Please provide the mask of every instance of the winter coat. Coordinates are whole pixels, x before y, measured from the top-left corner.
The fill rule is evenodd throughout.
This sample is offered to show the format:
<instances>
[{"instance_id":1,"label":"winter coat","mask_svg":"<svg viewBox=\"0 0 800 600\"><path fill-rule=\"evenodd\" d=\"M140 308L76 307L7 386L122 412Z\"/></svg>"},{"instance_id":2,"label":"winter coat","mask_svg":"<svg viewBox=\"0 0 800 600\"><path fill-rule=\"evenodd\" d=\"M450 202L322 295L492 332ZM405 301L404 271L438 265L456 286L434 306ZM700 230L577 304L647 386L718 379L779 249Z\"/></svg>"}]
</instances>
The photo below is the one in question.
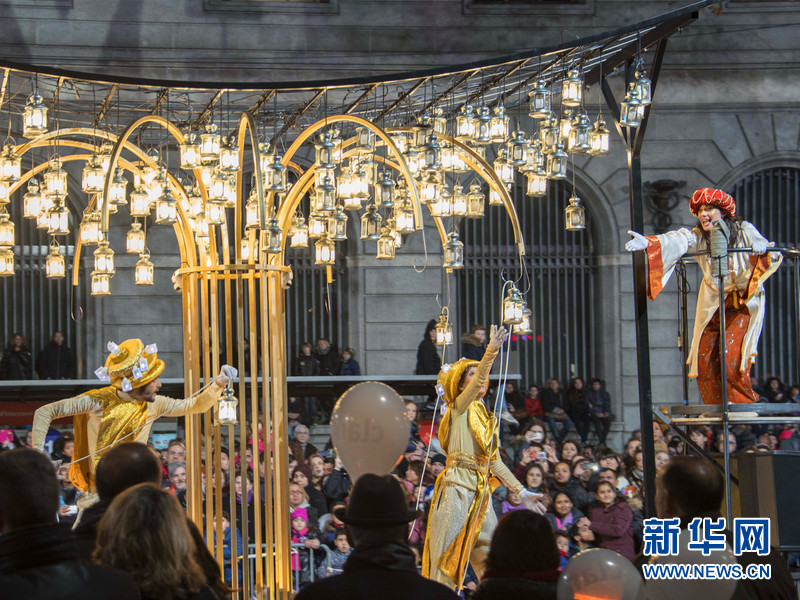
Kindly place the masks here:
<instances>
[{"instance_id":1,"label":"winter coat","mask_svg":"<svg viewBox=\"0 0 800 600\"><path fill-rule=\"evenodd\" d=\"M441 367L441 360L436 345L430 338L429 332L435 328L436 324L436 320L431 320L427 325L425 331L424 336L418 347L415 374L420 375L437 375Z\"/></svg>"},{"instance_id":2,"label":"winter coat","mask_svg":"<svg viewBox=\"0 0 800 600\"><path fill-rule=\"evenodd\" d=\"M319 374L323 376L334 376L339 374L341 365L339 354L337 347L333 345L329 345L326 351L322 352L318 350L313 350L313 355L319 364Z\"/></svg>"},{"instance_id":3,"label":"winter coat","mask_svg":"<svg viewBox=\"0 0 800 600\"><path fill-rule=\"evenodd\" d=\"M486 344L482 342L472 333L464 333L461 338L462 350L462 356L465 358L478 361L482 358L486 348Z\"/></svg>"},{"instance_id":4,"label":"winter coat","mask_svg":"<svg viewBox=\"0 0 800 600\"><path fill-rule=\"evenodd\" d=\"M26 380L33 379L32 366L32 359L30 351L25 346L21 346L18 351L11 346L7 346L0 362L0 380Z\"/></svg>"},{"instance_id":5,"label":"winter coat","mask_svg":"<svg viewBox=\"0 0 800 600\"><path fill-rule=\"evenodd\" d=\"M345 376L360 376L361 374L359 363L353 358L350 358L341 362L340 375Z\"/></svg>"},{"instance_id":6,"label":"winter coat","mask_svg":"<svg viewBox=\"0 0 800 600\"><path fill-rule=\"evenodd\" d=\"M571 499L575 507L583 511L587 510L589 504L594 501L594 496L582 486L579 480L572 475L569 480L563 484L554 483L553 488L550 493L553 499L558 492L565 492Z\"/></svg>"},{"instance_id":7,"label":"winter coat","mask_svg":"<svg viewBox=\"0 0 800 600\"><path fill-rule=\"evenodd\" d=\"M585 516L579 509L573 508L568 516L562 519L554 513L550 512L545 513L545 517L550 523L554 533L563 529L568 530L576 523Z\"/></svg>"},{"instance_id":8,"label":"winter coat","mask_svg":"<svg viewBox=\"0 0 800 600\"><path fill-rule=\"evenodd\" d=\"M589 518L591 522L590 529L595 533L597 546L617 552L629 560L633 560L635 556L633 538L633 512L625 500L618 500L614 505L608 508L597 505L591 509Z\"/></svg>"},{"instance_id":9,"label":"winter coat","mask_svg":"<svg viewBox=\"0 0 800 600\"><path fill-rule=\"evenodd\" d=\"M567 392L567 399L568 407L567 411L570 417L574 419L579 419L589 415L590 411L585 389L579 389L572 387Z\"/></svg>"},{"instance_id":10,"label":"winter coat","mask_svg":"<svg viewBox=\"0 0 800 600\"><path fill-rule=\"evenodd\" d=\"M317 578L322 579L342 571L344 566L352 551L343 554L339 549L334 549L329 555L328 565L322 564L317 568ZM328 568L333 571L329 573Z\"/></svg>"},{"instance_id":11,"label":"winter coat","mask_svg":"<svg viewBox=\"0 0 800 600\"><path fill-rule=\"evenodd\" d=\"M542 405L545 413L551 412L556 408L560 408L566 412L568 412L568 405L563 390L554 391L547 387L542 393Z\"/></svg>"},{"instance_id":12,"label":"winter coat","mask_svg":"<svg viewBox=\"0 0 800 600\"><path fill-rule=\"evenodd\" d=\"M40 353L36 361L36 370L40 379L64 379L75 378L74 363L71 350L63 343L59 345L51 341Z\"/></svg>"},{"instance_id":13,"label":"winter coat","mask_svg":"<svg viewBox=\"0 0 800 600\"><path fill-rule=\"evenodd\" d=\"M556 600L557 596L556 592L559 572L555 571L539 571L515 576L510 574L499 576L490 572L486 573L476 590L471 596L471 600Z\"/></svg>"},{"instance_id":14,"label":"winter coat","mask_svg":"<svg viewBox=\"0 0 800 600\"><path fill-rule=\"evenodd\" d=\"M610 414L611 410L611 402L609 393L605 389L601 388L600 390L588 389L585 397L590 405L590 410L591 414L605 413Z\"/></svg>"},{"instance_id":15,"label":"winter coat","mask_svg":"<svg viewBox=\"0 0 800 600\"><path fill-rule=\"evenodd\" d=\"M295 359L293 369L293 375L298 376L315 376L320 375L320 367L319 363L313 355L306 356L301 352Z\"/></svg>"}]
</instances>

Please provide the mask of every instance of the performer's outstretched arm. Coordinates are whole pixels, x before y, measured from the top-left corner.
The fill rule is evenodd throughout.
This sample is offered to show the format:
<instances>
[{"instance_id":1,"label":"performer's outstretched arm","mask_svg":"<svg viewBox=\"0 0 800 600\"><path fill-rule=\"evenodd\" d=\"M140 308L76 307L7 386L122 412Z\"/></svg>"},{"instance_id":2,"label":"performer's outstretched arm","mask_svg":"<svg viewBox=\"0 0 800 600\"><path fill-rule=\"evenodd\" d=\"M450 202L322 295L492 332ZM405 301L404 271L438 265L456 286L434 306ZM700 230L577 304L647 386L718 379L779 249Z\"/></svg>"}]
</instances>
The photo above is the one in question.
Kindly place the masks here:
<instances>
[{"instance_id":1,"label":"performer's outstretched arm","mask_svg":"<svg viewBox=\"0 0 800 600\"><path fill-rule=\"evenodd\" d=\"M56 419L81 414L88 414L102 409L102 403L86 394L81 395L44 405L35 411L32 430L34 449L44 450L44 444L51 422Z\"/></svg>"},{"instance_id":2,"label":"performer's outstretched arm","mask_svg":"<svg viewBox=\"0 0 800 600\"><path fill-rule=\"evenodd\" d=\"M214 405L219 398L224 388L224 384L217 377L212 384L201 393L189 398L176 400L165 396L157 395L154 402L154 411L160 416L176 417L205 412Z\"/></svg>"},{"instance_id":3,"label":"performer's outstretched arm","mask_svg":"<svg viewBox=\"0 0 800 600\"><path fill-rule=\"evenodd\" d=\"M504 327L497 328L493 325L491 331L489 343L472 379L458 396L455 401L453 408L459 412L465 412L472 401L478 398L480 390L486 382L494 360L508 333Z\"/></svg>"}]
</instances>

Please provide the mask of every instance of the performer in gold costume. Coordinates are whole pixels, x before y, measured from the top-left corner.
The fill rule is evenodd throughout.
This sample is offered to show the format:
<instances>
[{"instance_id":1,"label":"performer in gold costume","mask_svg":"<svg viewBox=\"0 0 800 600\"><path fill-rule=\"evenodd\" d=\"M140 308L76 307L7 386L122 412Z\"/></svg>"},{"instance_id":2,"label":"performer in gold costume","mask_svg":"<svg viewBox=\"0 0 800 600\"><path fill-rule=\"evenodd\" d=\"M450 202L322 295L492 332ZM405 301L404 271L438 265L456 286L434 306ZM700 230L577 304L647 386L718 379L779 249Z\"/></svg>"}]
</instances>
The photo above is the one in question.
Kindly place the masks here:
<instances>
[{"instance_id":1,"label":"performer in gold costume","mask_svg":"<svg viewBox=\"0 0 800 600\"><path fill-rule=\"evenodd\" d=\"M486 383L493 362L508 333L505 329L492 326L489 343L481 361L462 359L439 372L438 380L444 391L443 399L448 408L439 426L438 437L447 456L446 468L437 478L430 512L423 556L422 574L452 588L460 587L469 561L479 578L483 571L485 559L497 520L490 504L492 492L496 484L489 481L489 470L511 491L518 493L530 509L543 514L544 508L537 500L541 495L526 491L500 459L498 453L499 443L495 419L481 401L486 391Z\"/></svg>"},{"instance_id":2,"label":"performer in gold costume","mask_svg":"<svg viewBox=\"0 0 800 600\"><path fill-rule=\"evenodd\" d=\"M218 400L226 384L238 375L236 369L227 365L223 366L220 373L208 387L198 394L185 400L176 400L156 394L162 385L158 378L165 368L164 361L157 359L157 347L153 344L146 346L138 339L129 339L119 345L109 342L110 353L104 366L94 374L111 384L107 387L88 391L75 397L47 404L35 412L33 424L33 443L35 448L43 450L46 435L52 420L74 415L74 457L81 457L70 466L70 479L77 488L86 493L79 504L85 509L97 499L94 489L94 473L96 465L106 450L121 441L147 442L152 422L160 416L178 417L206 411Z\"/></svg>"}]
</instances>

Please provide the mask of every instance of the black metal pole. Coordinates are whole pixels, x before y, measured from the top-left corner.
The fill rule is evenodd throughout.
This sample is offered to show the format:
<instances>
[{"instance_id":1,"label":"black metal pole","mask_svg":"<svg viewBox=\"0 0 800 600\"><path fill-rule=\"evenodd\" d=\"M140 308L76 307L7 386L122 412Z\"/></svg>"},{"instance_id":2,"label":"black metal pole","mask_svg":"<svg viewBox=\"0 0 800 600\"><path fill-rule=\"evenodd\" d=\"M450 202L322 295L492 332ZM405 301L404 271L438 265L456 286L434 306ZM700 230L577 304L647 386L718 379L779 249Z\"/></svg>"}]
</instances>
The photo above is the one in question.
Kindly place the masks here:
<instances>
[{"instance_id":1,"label":"black metal pole","mask_svg":"<svg viewBox=\"0 0 800 600\"><path fill-rule=\"evenodd\" d=\"M686 280L686 271L684 262L679 262L677 266L677 272L679 292L679 340L682 363L682 382L683 402L684 406L689 404L689 371L687 363L688 355L688 309L687 304L688 286Z\"/></svg>"},{"instance_id":2,"label":"black metal pole","mask_svg":"<svg viewBox=\"0 0 800 600\"><path fill-rule=\"evenodd\" d=\"M730 460L730 451L728 442L729 430L729 421L727 379L727 354L726 331L725 296L725 275L719 275L718 279L719 293L719 336L721 399L723 414L723 451L725 467L725 482L727 527L731 527L732 523ZM712 260L727 261L727 255L717 258L712 256ZM722 265L719 272L723 272Z\"/></svg>"}]
</instances>

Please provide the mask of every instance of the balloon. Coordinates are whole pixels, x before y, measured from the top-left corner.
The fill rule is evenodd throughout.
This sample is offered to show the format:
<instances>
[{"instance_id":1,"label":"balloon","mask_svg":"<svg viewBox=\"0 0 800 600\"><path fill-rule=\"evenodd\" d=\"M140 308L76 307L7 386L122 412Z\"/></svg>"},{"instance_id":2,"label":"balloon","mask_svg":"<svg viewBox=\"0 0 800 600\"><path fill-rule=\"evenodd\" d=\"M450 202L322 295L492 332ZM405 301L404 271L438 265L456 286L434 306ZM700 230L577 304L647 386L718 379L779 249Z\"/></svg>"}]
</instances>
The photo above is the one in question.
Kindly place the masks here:
<instances>
[{"instance_id":1,"label":"balloon","mask_svg":"<svg viewBox=\"0 0 800 600\"><path fill-rule=\"evenodd\" d=\"M650 600L671 600L677 598L681 600L728 600L733 594L737 583L737 579L648 579L646 583L647 592ZM650 558L650 564L710 564L733 565L737 563L736 558L729 547L724 550L713 550L707 557L699 550L691 550L687 547L691 536L689 530L681 530L678 539L678 554L670 556L654 556Z\"/></svg>"},{"instance_id":2,"label":"balloon","mask_svg":"<svg viewBox=\"0 0 800 600\"><path fill-rule=\"evenodd\" d=\"M610 550L597 548L583 551L570 559L560 577L557 588L557 600L572 600L578 598L591 598L597 600L645 600L645 587L641 575L631 562L619 554Z\"/></svg>"},{"instance_id":3,"label":"balloon","mask_svg":"<svg viewBox=\"0 0 800 600\"><path fill-rule=\"evenodd\" d=\"M390 472L407 447L410 435L410 421L405 417L405 403L394 389L382 383L376 382L363 382L350 387L339 399L334 408L331 420L331 436L337 454L342 461L353 481L365 473L386 474Z\"/></svg>"}]
</instances>

